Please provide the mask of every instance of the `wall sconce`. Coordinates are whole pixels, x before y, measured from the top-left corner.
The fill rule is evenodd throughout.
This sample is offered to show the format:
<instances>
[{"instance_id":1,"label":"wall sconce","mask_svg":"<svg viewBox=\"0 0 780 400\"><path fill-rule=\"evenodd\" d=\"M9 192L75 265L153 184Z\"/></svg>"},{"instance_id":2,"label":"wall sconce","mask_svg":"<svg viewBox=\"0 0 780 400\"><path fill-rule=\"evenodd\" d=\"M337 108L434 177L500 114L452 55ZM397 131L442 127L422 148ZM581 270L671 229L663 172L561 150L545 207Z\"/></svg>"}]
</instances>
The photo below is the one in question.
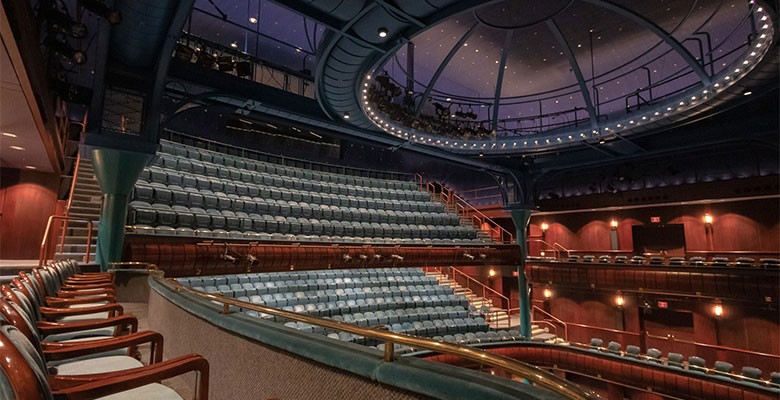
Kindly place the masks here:
<instances>
[{"instance_id":1,"label":"wall sconce","mask_svg":"<svg viewBox=\"0 0 780 400\"><path fill-rule=\"evenodd\" d=\"M711 227L711 226L713 222L713 216L706 212L703 218L704 222L707 227Z\"/></svg>"},{"instance_id":2,"label":"wall sconce","mask_svg":"<svg viewBox=\"0 0 780 400\"><path fill-rule=\"evenodd\" d=\"M618 222L617 220L613 218L610 222L610 226L612 230L616 230L618 226Z\"/></svg>"},{"instance_id":3,"label":"wall sconce","mask_svg":"<svg viewBox=\"0 0 780 400\"><path fill-rule=\"evenodd\" d=\"M488 272L489 277L495 277L496 273L496 272L492 267Z\"/></svg>"},{"instance_id":4,"label":"wall sconce","mask_svg":"<svg viewBox=\"0 0 780 400\"><path fill-rule=\"evenodd\" d=\"M716 318L721 318L723 315L724 310L721 304L716 304L713 308L713 314L714 314Z\"/></svg>"},{"instance_id":5,"label":"wall sconce","mask_svg":"<svg viewBox=\"0 0 780 400\"><path fill-rule=\"evenodd\" d=\"M552 291L549 288L545 288L543 291L543 296L545 300L546 300L550 299L552 295Z\"/></svg>"},{"instance_id":6,"label":"wall sconce","mask_svg":"<svg viewBox=\"0 0 780 400\"><path fill-rule=\"evenodd\" d=\"M625 303L625 300L621 293L619 292L616 297L615 300L615 304L616 304L618 308L622 308Z\"/></svg>"},{"instance_id":7,"label":"wall sconce","mask_svg":"<svg viewBox=\"0 0 780 400\"><path fill-rule=\"evenodd\" d=\"M548 231L549 226L546 222L542 222L541 225L541 229L543 233L546 233L547 229Z\"/></svg>"}]
</instances>

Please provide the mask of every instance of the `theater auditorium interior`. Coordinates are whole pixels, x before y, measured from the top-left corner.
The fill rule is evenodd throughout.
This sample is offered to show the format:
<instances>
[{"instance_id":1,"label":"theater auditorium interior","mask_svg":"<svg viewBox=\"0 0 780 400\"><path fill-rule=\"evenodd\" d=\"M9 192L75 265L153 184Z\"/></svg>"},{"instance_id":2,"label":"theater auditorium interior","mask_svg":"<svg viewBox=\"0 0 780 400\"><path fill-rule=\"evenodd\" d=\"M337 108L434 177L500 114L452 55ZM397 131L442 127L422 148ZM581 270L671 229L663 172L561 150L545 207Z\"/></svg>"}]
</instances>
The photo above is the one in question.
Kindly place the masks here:
<instances>
[{"instance_id":1,"label":"theater auditorium interior","mask_svg":"<svg viewBox=\"0 0 780 400\"><path fill-rule=\"evenodd\" d=\"M780 398L780 154L778 84L778 2L761 0L231 0L3 0L0 12L2 43L0 102L0 399L562 399L649 400L672 399L766 400Z\"/></svg>"}]
</instances>

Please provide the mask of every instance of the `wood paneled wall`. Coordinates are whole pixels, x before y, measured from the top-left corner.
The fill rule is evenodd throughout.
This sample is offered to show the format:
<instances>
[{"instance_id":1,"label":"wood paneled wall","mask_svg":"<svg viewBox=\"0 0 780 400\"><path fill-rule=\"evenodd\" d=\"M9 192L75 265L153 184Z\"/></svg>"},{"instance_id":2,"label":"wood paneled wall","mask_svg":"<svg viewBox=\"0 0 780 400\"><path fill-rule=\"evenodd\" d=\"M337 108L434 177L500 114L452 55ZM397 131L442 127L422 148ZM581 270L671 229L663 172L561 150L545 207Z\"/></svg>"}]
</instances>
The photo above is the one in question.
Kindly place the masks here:
<instances>
[{"instance_id":1,"label":"wood paneled wall","mask_svg":"<svg viewBox=\"0 0 780 400\"><path fill-rule=\"evenodd\" d=\"M543 238L548 243L559 243L568 249L594 251L610 251L610 220L614 218L618 221L617 233L619 250L633 251L631 226L636 225L650 224L650 218L658 216L663 224L684 224L687 251L737 251L780 252L780 201L776 198L704 205L670 206L612 211L582 212L532 217L530 236ZM706 227L703 219L706 212L712 215L714 220L711 229ZM530 250L532 255L538 253L538 246L531 245ZM550 227L542 234L540 227L543 222Z\"/></svg>"},{"instance_id":2,"label":"wood paneled wall","mask_svg":"<svg viewBox=\"0 0 780 400\"><path fill-rule=\"evenodd\" d=\"M2 216L0 224L0 259L37 259L39 255L39 246L44 233L48 217L56 212L59 178L56 174L52 174L16 169L2 168L0 172L0 212Z\"/></svg>"}]
</instances>

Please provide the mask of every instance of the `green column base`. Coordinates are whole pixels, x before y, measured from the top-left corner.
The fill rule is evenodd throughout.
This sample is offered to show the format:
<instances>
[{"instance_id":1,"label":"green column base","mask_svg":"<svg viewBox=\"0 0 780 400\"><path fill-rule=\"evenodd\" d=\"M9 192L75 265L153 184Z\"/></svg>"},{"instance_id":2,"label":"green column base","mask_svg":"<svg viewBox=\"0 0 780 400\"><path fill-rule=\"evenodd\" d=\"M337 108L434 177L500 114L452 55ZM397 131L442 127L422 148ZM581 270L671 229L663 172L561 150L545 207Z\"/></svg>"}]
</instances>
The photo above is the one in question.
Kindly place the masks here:
<instances>
[{"instance_id":1,"label":"green column base","mask_svg":"<svg viewBox=\"0 0 780 400\"><path fill-rule=\"evenodd\" d=\"M100 147L89 147L86 154L91 158L97 180L103 193L102 204L98 229L98 240L96 260L101 266L101 270L106 271L110 263L121 261L127 212L127 206L129 194L143 169L153 158L155 154Z\"/></svg>"}]
</instances>

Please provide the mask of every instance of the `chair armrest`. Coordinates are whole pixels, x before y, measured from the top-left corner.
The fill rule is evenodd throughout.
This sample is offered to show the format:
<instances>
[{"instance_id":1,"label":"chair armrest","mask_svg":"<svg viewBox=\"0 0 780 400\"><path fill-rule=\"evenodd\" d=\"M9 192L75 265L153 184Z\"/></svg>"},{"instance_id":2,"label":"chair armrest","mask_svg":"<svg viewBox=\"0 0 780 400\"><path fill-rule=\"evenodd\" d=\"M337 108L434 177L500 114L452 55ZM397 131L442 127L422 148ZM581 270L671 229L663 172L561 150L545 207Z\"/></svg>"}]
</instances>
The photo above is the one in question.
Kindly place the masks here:
<instances>
[{"instance_id":1,"label":"chair armrest","mask_svg":"<svg viewBox=\"0 0 780 400\"><path fill-rule=\"evenodd\" d=\"M60 322L52 322L44 321L38 322L37 327L41 336L45 336L54 334L75 332L114 326L120 328L126 328L128 332L133 333L138 331L138 322L136 317L132 315L122 315L102 320L86 321Z\"/></svg>"},{"instance_id":2,"label":"chair armrest","mask_svg":"<svg viewBox=\"0 0 780 400\"><path fill-rule=\"evenodd\" d=\"M67 346L56 346L43 350L44 358L48 361L57 361L125 348L130 347L136 347L140 344L147 343L151 344L149 364L154 364L162 361L163 342L163 336L157 332L149 331L142 331L129 335L112 338L82 342L78 342Z\"/></svg>"},{"instance_id":3,"label":"chair armrest","mask_svg":"<svg viewBox=\"0 0 780 400\"><path fill-rule=\"evenodd\" d=\"M108 312L110 317L123 314L123 310L122 306L116 303L101 305L92 307L78 308L62 308L40 307L39 310L42 316L48 319L55 319L70 316L82 315L95 313Z\"/></svg>"},{"instance_id":4,"label":"chair armrest","mask_svg":"<svg viewBox=\"0 0 780 400\"><path fill-rule=\"evenodd\" d=\"M91 289L113 289L115 284L111 283L97 283L79 284L75 284L67 283L59 288L59 291L69 291Z\"/></svg>"},{"instance_id":5,"label":"chair armrest","mask_svg":"<svg viewBox=\"0 0 780 400\"><path fill-rule=\"evenodd\" d=\"M87 304L105 302L110 303L114 303L117 301L113 295L107 295L105 296L74 297L70 298L46 297L46 302L49 307L58 308L66 308L71 305Z\"/></svg>"},{"instance_id":6,"label":"chair armrest","mask_svg":"<svg viewBox=\"0 0 780 400\"><path fill-rule=\"evenodd\" d=\"M54 397L72 400L84 400L102 397L150 384L191 372L199 373L195 397L198 400L208 400L209 382L209 365L206 359L198 355L190 354L152 365L133 369L102 374L66 376L60 376L50 377Z\"/></svg>"},{"instance_id":7,"label":"chair armrest","mask_svg":"<svg viewBox=\"0 0 780 400\"><path fill-rule=\"evenodd\" d=\"M104 288L106 289L101 289L85 290L81 291L77 290L63 291L57 291L57 298L70 298L90 296L101 295L111 295L116 296L116 292L114 288Z\"/></svg>"}]
</instances>

